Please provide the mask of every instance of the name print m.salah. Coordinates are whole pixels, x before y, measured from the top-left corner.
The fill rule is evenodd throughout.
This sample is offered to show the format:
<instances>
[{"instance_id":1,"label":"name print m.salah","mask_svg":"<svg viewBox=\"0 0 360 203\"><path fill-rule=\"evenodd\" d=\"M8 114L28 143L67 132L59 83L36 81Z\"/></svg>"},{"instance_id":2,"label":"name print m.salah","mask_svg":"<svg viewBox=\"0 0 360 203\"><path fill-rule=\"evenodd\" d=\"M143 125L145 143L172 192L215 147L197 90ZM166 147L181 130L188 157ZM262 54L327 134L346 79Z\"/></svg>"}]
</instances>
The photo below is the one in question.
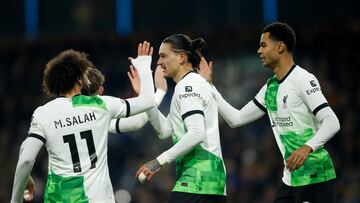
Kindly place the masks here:
<instances>
[{"instance_id":1,"label":"name print m.salah","mask_svg":"<svg viewBox=\"0 0 360 203\"><path fill-rule=\"evenodd\" d=\"M64 120L60 119L56 121L54 121L54 124L56 129L60 128L67 127L71 126L88 122L96 120L96 117L94 112L93 112L85 114L70 117L66 117Z\"/></svg>"}]
</instances>

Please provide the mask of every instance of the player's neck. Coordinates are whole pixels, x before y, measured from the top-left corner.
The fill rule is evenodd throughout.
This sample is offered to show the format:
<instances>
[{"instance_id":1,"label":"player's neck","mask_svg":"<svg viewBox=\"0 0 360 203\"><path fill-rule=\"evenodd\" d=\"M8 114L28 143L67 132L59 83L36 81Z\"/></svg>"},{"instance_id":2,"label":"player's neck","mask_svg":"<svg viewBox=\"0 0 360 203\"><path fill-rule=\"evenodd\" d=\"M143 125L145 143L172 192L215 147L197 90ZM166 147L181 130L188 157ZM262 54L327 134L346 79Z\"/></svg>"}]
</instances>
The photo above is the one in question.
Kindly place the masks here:
<instances>
[{"instance_id":1,"label":"player's neck","mask_svg":"<svg viewBox=\"0 0 360 203\"><path fill-rule=\"evenodd\" d=\"M292 57L285 57L278 61L278 62L274 68L273 67L273 72L274 72L278 80L282 80L287 74L290 70L293 65L294 65L294 61L293 61Z\"/></svg>"},{"instance_id":2,"label":"player's neck","mask_svg":"<svg viewBox=\"0 0 360 203\"><path fill-rule=\"evenodd\" d=\"M72 90L67 93L60 95L65 97L68 98L72 98L73 96L81 94L81 87L79 85L75 85L75 86Z\"/></svg>"},{"instance_id":3,"label":"player's neck","mask_svg":"<svg viewBox=\"0 0 360 203\"><path fill-rule=\"evenodd\" d=\"M193 69L191 65L190 66L188 65L180 68L179 69L179 70L175 77L173 79L175 83L177 83L186 75L190 72L194 70Z\"/></svg>"}]
</instances>

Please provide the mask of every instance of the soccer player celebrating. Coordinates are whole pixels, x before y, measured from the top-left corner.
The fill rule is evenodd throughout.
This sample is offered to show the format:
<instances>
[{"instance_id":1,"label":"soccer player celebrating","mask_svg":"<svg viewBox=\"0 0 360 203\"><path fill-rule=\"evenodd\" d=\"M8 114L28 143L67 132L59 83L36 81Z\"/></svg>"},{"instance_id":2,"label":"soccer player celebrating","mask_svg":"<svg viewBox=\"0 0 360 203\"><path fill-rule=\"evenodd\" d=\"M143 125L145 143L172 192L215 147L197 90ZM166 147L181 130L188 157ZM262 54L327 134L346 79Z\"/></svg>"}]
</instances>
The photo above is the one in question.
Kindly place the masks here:
<instances>
[{"instance_id":1,"label":"soccer player celebrating","mask_svg":"<svg viewBox=\"0 0 360 203\"><path fill-rule=\"evenodd\" d=\"M214 87L214 94L219 106L219 111L221 115L231 127L238 127L251 122L267 114L270 120L276 141L284 159L284 168L282 182L279 187L274 202L278 203L323 202L335 202L335 169L328 153L322 146L339 131L340 125L336 115L330 107L322 92L318 81L314 75L294 63L292 55L296 42L295 34L292 28L285 23L275 22L264 27L260 40L260 45L258 52L264 66L268 67L276 74L268 79L255 98L239 111L226 102ZM200 68L200 72L207 80L211 82L212 66L203 59Z\"/></svg>"},{"instance_id":2,"label":"soccer player celebrating","mask_svg":"<svg viewBox=\"0 0 360 203\"><path fill-rule=\"evenodd\" d=\"M207 81L194 71L199 66L201 55L201 50L205 43L202 38L191 40L188 36L180 34L175 34L166 38L162 43L159 50L160 57L157 63L163 68L165 76L174 80L176 84L173 96L171 102L170 111L167 119L156 107L147 112L150 122L160 137L164 138L172 136L174 144L170 149L164 152L155 159L143 165L136 173L136 177L143 180L146 176L147 180L151 180L152 176L160 170L161 166L176 160L176 183L170 196L169 202L175 203L192 202L220 203L226 201L226 173L222 155L219 135L218 118L218 109L217 104L211 92L211 86Z\"/></svg>"},{"instance_id":3,"label":"soccer player celebrating","mask_svg":"<svg viewBox=\"0 0 360 203\"><path fill-rule=\"evenodd\" d=\"M121 118L113 119L110 124L109 128L109 132L116 134L124 133L129 132L133 132L139 130L147 123L149 119L145 112L126 118ZM155 105L158 106L160 105L167 91L167 83L165 77L164 79L164 74L161 67L157 66L154 76L154 84L156 88L155 97ZM136 94L139 94L140 86L140 81L139 76L137 72L132 65L130 67L130 71L128 72L128 76L131 82L133 88Z\"/></svg>"},{"instance_id":4,"label":"soccer player celebrating","mask_svg":"<svg viewBox=\"0 0 360 203\"><path fill-rule=\"evenodd\" d=\"M138 57L134 59L130 58L140 76L141 83L140 96L126 100L108 96L89 96L81 95L81 89L89 83L85 73L94 66L85 54L72 50L63 51L49 62L44 69L43 84L46 94L58 97L43 106L37 108L33 115L28 136L22 144L20 151L19 159L16 169L11 202L22 202L25 187L36 157L40 149L44 144L49 155L48 178L44 198L44 202L115 202L112 187L109 176L107 161L107 141L108 129L111 119L137 114L148 110L154 106L153 84L150 67L153 49L147 41L138 46Z\"/></svg>"}]
</instances>

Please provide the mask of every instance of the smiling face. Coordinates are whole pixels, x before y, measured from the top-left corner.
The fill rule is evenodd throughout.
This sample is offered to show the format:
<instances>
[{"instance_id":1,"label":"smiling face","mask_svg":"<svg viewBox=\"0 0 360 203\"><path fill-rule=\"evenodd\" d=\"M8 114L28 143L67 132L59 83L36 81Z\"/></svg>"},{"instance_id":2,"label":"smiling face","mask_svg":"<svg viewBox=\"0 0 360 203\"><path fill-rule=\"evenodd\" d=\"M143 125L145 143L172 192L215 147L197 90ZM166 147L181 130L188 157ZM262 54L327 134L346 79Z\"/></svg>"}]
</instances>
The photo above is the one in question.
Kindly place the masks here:
<instances>
[{"instance_id":1,"label":"smiling face","mask_svg":"<svg viewBox=\"0 0 360 203\"><path fill-rule=\"evenodd\" d=\"M270 33L268 32L266 32L261 35L259 46L260 44L260 46L257 52L262 60L263 66L273 68L277 63L279 60L279 43L282 43L278 41L276 41L270 38Z\"/></svg>"},{"instance_id":2,"label":"smiling face","mask_svg":"<svg viewBox=\"0 0 360 203\"><path fill-rule=\"evenodd\" d=\"M164 74L165 77L169 78L173 78L178 74L180 67L181 62L182 60L179 53L173 51L170 43L162 43L159 49L159 59L157 63L159 65L162 67Z\"/></svg>"}]
</instances>

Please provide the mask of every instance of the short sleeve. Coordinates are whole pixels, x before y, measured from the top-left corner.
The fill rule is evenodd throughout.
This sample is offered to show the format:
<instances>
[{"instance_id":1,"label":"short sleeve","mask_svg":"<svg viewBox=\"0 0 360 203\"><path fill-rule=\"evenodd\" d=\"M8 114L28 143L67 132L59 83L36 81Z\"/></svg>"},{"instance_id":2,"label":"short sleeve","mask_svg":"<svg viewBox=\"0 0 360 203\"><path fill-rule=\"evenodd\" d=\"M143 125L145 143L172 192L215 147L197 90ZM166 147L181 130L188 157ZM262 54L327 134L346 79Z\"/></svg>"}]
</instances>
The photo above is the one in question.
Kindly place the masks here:
<instances>
[{"instance_id":1,"label":"short sleeve","mask_svg":"<svg viewBox=\"0 0 360 203\"><path fill-rule=\"evenodd\" d=\"M186 83L181 85L182 86L177 87L176 94L177 99L180 107L180 112L183 120L187 117L192 115L195 114L199 114L204 115L204 109L205 105L208 100L210 88L206 88L205 86L201 85L201 83L196 81L187 81Z\"/></svg>"},{"instance_id":2,"label":"short sleeve","mask_svg":"<svg viewBox=\"0 0 360 203\"><path fill-rule=\"evenodd\" d=\"M101 96L101 100L102 98L105 102L107 110L111 113L113 119L114 118L121 118L128 117L130 113L130 106L128 101L127 103L127 100L122 99L110 96Z\"/></svg>"},{"instance_id":3,"label":"short sleeve","mask_svg":"<svg viewBox=\"0 0 360 203\"><path fill-rule=\"evenodd\" d=\"M44 142L45 144L46 140L46 134L44 129L41 123L42 118L41 109L39 108L35 110L32 116L32 117L28 134L29 137L33 137L38 139Z\"/></svg>"},{"instance_id":4,"label":"short sleeve","mask_svg":"<svg viewBox=\"0 0 360 203\"><path fill-rule=\"evenodd\" d=\"M298 86L300 89L300 96L304 102L313 113L315 115L320 110L328 105L327 101L322 92L321 89L320 85L317 79L314 75L310 74L309 75L309 76L297 81L299 85Z\"/></svg>"},{"instance_id":5,"label":"short sleeve","mask_svg":"<svg viewBox=\"0 0 360 203\"><path fill-rule=\"evenodd\" d=\"M267 111L266 109L265 96L267 85L265 84L259 91L253 100L253 101L255 104L257 106L266 113Z\"/></svg>"}]
</instances>

